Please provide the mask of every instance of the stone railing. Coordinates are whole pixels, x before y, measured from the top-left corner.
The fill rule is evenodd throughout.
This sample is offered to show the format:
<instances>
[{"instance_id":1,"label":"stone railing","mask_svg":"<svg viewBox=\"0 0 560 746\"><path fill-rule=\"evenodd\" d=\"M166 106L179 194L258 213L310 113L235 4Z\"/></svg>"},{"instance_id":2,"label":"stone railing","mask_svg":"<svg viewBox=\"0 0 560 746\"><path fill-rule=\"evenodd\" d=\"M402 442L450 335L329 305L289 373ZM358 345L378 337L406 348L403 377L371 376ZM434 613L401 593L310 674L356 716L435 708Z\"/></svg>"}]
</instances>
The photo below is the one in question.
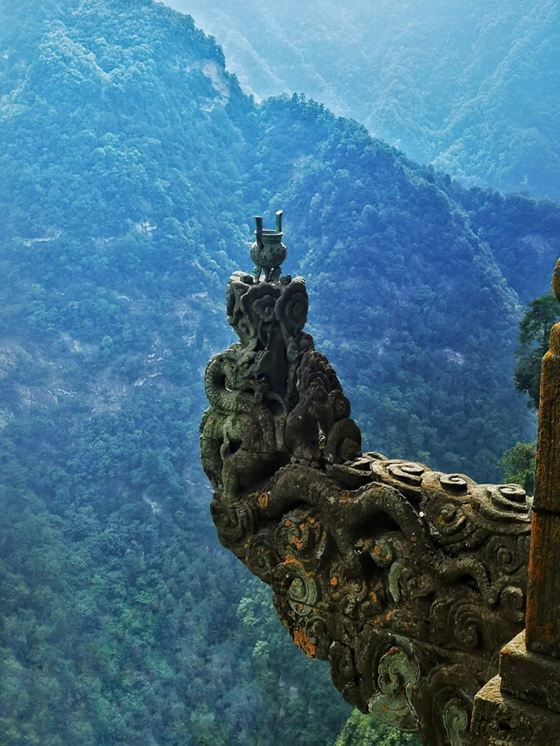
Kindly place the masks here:
<instances>
[{"instance_id":1,"label":"stone railing","mask_svg":"<svg viewBox=\"0 0 560 746\"><path fill-rule=\"evenodd\" d=\"M527 571L531 532L531 500L518 485L478 485L465 475L439 473L424 465L361 451L361 436L335 371L304 330L309 305L304 279L281 276L280 265L285 256L279 212L276 231L263 231L259 218L251 255L257 266L253 275L235 271L227 287L227 316L240 341L211 359L204 378L210 406L201 423L201 461L215 491L211 511L221 542L274 590L274 606L297 646L308 656L329 660L333 681L349 703L389 724L408 731L418 731L428 746L474 743L470 726L475 694L497 675L500 649L523 630L527 587Z\"/></svg>"}]
</instances>

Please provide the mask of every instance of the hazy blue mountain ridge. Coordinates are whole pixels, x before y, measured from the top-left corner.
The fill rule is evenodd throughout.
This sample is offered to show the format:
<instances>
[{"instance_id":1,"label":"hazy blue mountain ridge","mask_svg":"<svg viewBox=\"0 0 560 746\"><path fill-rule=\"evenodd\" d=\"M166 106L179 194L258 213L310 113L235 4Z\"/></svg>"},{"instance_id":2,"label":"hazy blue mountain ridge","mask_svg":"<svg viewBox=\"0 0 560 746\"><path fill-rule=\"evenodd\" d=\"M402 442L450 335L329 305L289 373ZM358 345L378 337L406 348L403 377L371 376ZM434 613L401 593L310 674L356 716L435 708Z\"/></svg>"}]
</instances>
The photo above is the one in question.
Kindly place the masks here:
<instances>
[{"instance_id":1,"label":"hazy blue mountain ridge","mask_svg":"<svg viewBox=\"0 0 560 746\"><path fill-rule=\"evenodd\" d=\"M357 0L344 4L314 0L304 4L286 0L280 7L269 0L247 0L241 8L219 0L210 5L199 0L165 0L169 6L193 15L196 21L224 46L231 70L237 72L245 89L261 98L285 92L302 91L343 115L361 120L373 134L401 148L412 158L429 163L467 182L505 190L525 190L536 196L560 197L560 150L557 135L560 125L560 102L556 77L560 50L560 21L558 4L553 0L485 1L383 0L373 3Z\"/></svg>"},{"instance_id":2,"label":"hazy blue mountain ridge","mask_svg":"<svg viewBox=\"0 0 560 746\"><path fill-rule=\"evenodd\" d=\"M496 462L503 450L535 427L511 382L521 297L546 291L558 244L559 209L555 204L464 189L368 135L366 129L300 97L277 98L257 107L225 70L222 50L187 19L147 0L43 2L0 0L0 325L0 506L5 518L0 529L1 654L0 731L7 746L83 746L217 744L322 746L332 742L348 711L317 662L308 665L274 621L267 597L218 546L208 511L209 491L198 464L197 427L205 403L201 378L209 356L232 341L224 313L224 287L232 269L248 269L253 214L286 209L287 273L305 273L312 300L310 328L338 369L369 447L428 461L441 469L464 469L477 478L497 478ZM522 253L532 277L515 274L515 262Z\"/></svg>"}]
</instances>

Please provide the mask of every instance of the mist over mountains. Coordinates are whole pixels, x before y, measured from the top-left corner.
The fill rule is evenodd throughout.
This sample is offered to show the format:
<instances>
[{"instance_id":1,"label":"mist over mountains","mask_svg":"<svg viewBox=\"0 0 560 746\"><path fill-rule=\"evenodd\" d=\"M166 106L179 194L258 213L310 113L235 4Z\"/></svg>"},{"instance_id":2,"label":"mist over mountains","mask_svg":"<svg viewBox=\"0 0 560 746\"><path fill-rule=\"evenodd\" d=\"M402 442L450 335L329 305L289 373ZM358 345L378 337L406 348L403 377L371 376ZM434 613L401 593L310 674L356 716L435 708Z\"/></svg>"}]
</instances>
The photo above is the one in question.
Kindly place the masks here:
<instances>
[{"instance_id":1,"label":"mist over mountains","mask_svg":"<svg viewBox=\"0 0 560 746\"><path fill-rule=\"evenodd\" d=\"M224 46L229 70L237 74L245 90L260 98L299 90L332 108L336 113L355 118L366 125L372 134L402 149L410 157L460 178L465 184L477 184L508 191L527 191L532 195L560 198L560 99L557 76L560 53L560 9L555 0L532 1L478 0L471 2L424 0L351 0L341 3L318 0L303 3L287 0L279 5L268 0L248 0L239 6L224 0L165 0L169 6L193 15L196 22Z\"/></svg>"},{"instance_id":2,"label":"mist over mountains","mask_svg":"<svg viewBox=\"0 0 560 746\"><path fill-rule=\"evenodd\" d=\"M349 713L316 661L309 666L275 622L267 594L219 549L208 511L209 493L198 460L198 425L205 403L202 376L208 357L233 341L224 314L224 289L231 270L251 268L248 252L253 215L285 210L286 272L305 274L311 298L310 329L336 368L364 433L365 447L425 461L442 470L465 471L480 480L499 478L496 462L506 448L534 431L534 420L511 384L518 323L524 302L546 291L560 242L560 209L556 203L465 188L431 167L422 167L352 122L301 96L283 96L257 105L227 71L222 49L187 18L149 0L0 1L0 507L5 518L0 528L1 653L0 730L7 746L75 746L228 744L321 746L332 741Z\"/></svg>"}]
</instances>

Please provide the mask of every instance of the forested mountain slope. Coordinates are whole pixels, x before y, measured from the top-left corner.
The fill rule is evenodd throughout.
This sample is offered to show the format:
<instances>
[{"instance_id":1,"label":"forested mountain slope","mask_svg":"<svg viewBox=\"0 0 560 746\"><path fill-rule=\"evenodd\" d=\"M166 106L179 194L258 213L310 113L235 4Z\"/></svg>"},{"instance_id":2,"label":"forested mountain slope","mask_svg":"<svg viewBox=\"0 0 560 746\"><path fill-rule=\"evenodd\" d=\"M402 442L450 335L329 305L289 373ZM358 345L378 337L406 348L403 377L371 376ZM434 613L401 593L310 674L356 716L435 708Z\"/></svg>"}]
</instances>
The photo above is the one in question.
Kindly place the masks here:
<instances>
[{"instance_id":1,"label":"forested mountain slope","mask_svg":"<svg viewBox=\"0 0 560 746\"><path fill-rule=\"evenodd\" d=\"M285 208L288 272L304 271L312 298L311 329L338 369L370 448L424 459L443 469L465 469L478 479L497 477L495 464L504 449L532 430L533 422L510 382L521 296L545 292L558 246L560 211L554 204L465 190L370 137L365 129L299 97L275 99L257 107L225 70L222 51L186 18L150 1L0 0L0 510L0 575L1 623L0 733L6 746L244 744L321 746L331 742L348 712L317 662L310 667L275 624L266 594L218 547L208 510L209 494L198 465L198 423L205 404L201 374L210 355L231 342L223 308L225 283L232 269L248 269L251 215ZM514 270L518 255L535 270L529 279Z\"/></svg>"},{"instance_id":2,"label":"forested mountain slope","mask_svg":"<svg viewBox=\"0 0 560 746\"><path fill-rule=\"evenodd\" d=\"M0 435L0 584L1 612L0 741L3 746L229 745L293 743L294 726L309 716L310 732L300 742L320 746L333 740L348 712L321 666L310 668L274 618L269 598L218 545L208 511L210 491L198 465L198 424L204 404L202 374L209 355L230 343L222 307L227 274L245 258L246 210L242 194L246 141L237 124L254 113L234 83L224 75L222 52L187 20L148 2L50 2L0 3L1 96L0 131L1 294L0 349L2 431Z\"/></svg>"},{"instance_id":3,"label":"forested mountain slope","mask_svg":"<svg viewBox=\"0 0 560 746\"><path fill-rule=\"evenodd\" d=\"M529 191L533 195L560 198L560 89L558 85L558 61L560 57L560 7L555 0L474 0L467 3L456 0L353 0L343 3L325 0L309 0L305 3L286 0L279 5L271 0L248 0L240 5L223 0L165 0L168 5L193 15L196 22L224 46L230 69L238 74L245 88L261 97L300 90L344 115L363 121L372 133L403 149L408 155L467 181L500 189Z\"/></svg>"}]
</instances>

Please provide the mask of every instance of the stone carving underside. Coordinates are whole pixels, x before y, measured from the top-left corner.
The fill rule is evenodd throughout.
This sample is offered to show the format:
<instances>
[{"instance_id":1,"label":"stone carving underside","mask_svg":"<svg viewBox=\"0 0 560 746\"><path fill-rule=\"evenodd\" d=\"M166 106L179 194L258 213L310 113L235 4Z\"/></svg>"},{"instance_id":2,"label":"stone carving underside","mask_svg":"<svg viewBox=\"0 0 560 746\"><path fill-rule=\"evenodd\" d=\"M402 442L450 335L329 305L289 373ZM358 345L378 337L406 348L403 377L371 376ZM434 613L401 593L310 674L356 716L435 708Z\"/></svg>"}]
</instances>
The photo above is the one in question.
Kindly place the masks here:
<instances>
[{"instance_id":1,"label":"stone carving underside","mask_svg":"<svg viewBox=\"0 0 560 746\"><path fill-rule=\"evenodd\" d=\"M228 281L227 316L240 341L211 359L206 372L206 389L210 404L201 424L202 463L215 491L211 509L221 542L273 589L275 608L294 641L307 656L329 660L333 681L348 702L403 730L418 730L428 744L468 744L473 695L495 674L499 649L523 628L530 529L530 501L519 485L479 485L463 475L434 472L424 465L362 452L360 431L350 416L350 405L332 367L303 330L309 303L303 278L275 277L275 281L258 281L257 277L236 271Z\"/></svg>"}]
</instances>

